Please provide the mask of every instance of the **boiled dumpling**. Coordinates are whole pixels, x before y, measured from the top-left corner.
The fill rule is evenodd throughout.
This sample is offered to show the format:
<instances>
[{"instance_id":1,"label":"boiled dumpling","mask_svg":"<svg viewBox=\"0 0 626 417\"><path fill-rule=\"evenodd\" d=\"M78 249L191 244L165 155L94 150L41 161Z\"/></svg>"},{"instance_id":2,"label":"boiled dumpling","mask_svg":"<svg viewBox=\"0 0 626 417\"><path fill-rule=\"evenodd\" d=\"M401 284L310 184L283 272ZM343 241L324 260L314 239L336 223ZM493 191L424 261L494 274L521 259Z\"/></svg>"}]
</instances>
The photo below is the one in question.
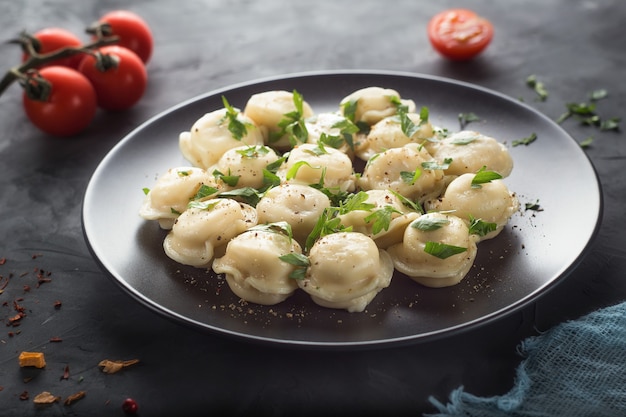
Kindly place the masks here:
<instances>
[{"instance_id":1,"label":"boiled dumpling","mask_svg":"<svg viewBox=\"0 0 626 417\"><path fill-rule=\"evenodd\" d=\"M360 89L343 98L340 102L340 110L344 116L348 116L347 111L350 107L353 111L353 121L356 123L364 123L371 126L378 122L384 118L394 115L397 111L397 106L392 99L399 99L401 103L407 107L408 112L414 112L416 107L412 100L401 99L400 95L396 90L374 86Z\"/></svg>"},{"instance_id":2,"label":"boiled dumpling","mask_svg":"<svg viewBox=\"0 0 626 417\"><path fill-rule=\"evenodd\" d=\"M309 253L310 265L307 269L305 278L298 281L298 285L311 296L312 300L320 306L339 309L345 309L351 312L362 312L366 307L381 290L389 286L393 275L393 264L388 254L383 250L379 250L372 239L360 233L354 232L340 232L324 236L316 241Z\"/></svg>"},{"instance_id":3,"label":"boiled dumpling","mask_svg":"<svg viewBox=\"0 0 626 417\"><path fill-rule=\"evenodd\" d=\"M184 157L195 166L207 169L216 164L219 159L227 150L244 145L252 146L264 144L264 138L260 130L251 119L238 112L236 118L245 128L245 134L239 138L229 130L229 121L227 115L227 109L223 108L206 114L196 121L188 132L182 132L179 137L179 147Z\"/></svg>"},{"instance_id":4,"label":"boiled dumpling","mask_svg":"<svg viewBox=\"0 0 626 417\"><path fill-rule=\"evenodd\" d=\"M441 198L425 203L427 210L453 211L455 215L469 223L472 218L481 220L488 223L495 223L497 229L481 237L481 240L493 238L499 234L519 207L519 203L515 195L511 193L503 180L499 179L490 181L479 186L472 186L472 181L476 174L463 174L452 181Z\"/></svg>"},{"instance_id":5,"label":"boiled dumpling","mask_svg":"<svg viewBox=\"0 0 626 417\"><path fill-rule=\"evenodd\" d=\"M353 147L355 140L355 136L357 127L345 117L338 113L320 113L306 120L306 124L308 135L307 143L317 144L323 137L335 139L338 142L338 146L332 146L353 157ZM348 135L348 140L345 139Z\"/></svg>"},{"instance_id":6,"label":"boiled dumpling","mask_svg":"<svg viewBox=\"0 0 626 417\"><path fill-rule=\"evenodd\" d=\"M277 161L279 157L273 149L263 145L259 146L242 146L230 149L223 154L211 171L216 170L221 174L237 178L236 188L250 187L258 189L264 185L264 171L269 164Z\"/></svg>"},{"instance_id":7,"label":"boiled dumpling","mask_svg":"<svg viewBox=\"0 0 626 417\"><path fill-rule=\"evenodd\" d=\"M421 284L430 287L445 287L457 284L466 276L474 262L477 251L475 235L470 235L467 224L461 219L455 216L436 212L428 213L413 221L405 230L403 241L388 248L388 252L392 259L396 269Z\"/></svg>"},{"instance_id":8,"label":"boiled dumpling","mask_svg":"<svg viewBox=\"0 0 626 417\"><path fill-rule=\"evenodd\" d=\"M224 256L214 260L212 267L214 272L220 274L224 274L229 287L237 296L249 302L265 305L273 305L283 301L293 294L298 287L296 280L289 275L296 269L293 265L278 259L282 256L294 253L301 254L301 247L297 242L285 234L273 230L266 226L250 229L235 237L228 243Z\"/></svg>"},{"instance_id":9,"label":"boiled dumpling","mask_svg":"<svg viewBox=\"0 0 626 417\"><path fill-rule=\"evenodd\" d=\"M363 190L382 189L390 189L413 201L421 202L440 194L445 185L443 171L437 166L428 165L437 163L423 147L413 144L409 144L402 147L389 149L372 157L368 162L358 183Z\"/></svg>"},{"instance_id":10,"label":"boiled dumpling","mask_svg":"<svg viewBox=\"0 0 626 417\"><path fill-rule=\"evenodd\" d=\"M404 229L411 221L420 216L420 213L406 206L397 195L388 190L377 190L356 193L353 198L358 198L362 199L362 208L354 209L339 215L342 225L352 228L352 231L362 233L370 237L374 240L378 247L384 249L395 243L401 242L404 233Z\"/></svg>"},{"instance_id":11,"label":"boiled dumpling","mask_svg":"<svg viewBox=\"0 0 626 417\"><path fill-rule=\"evenodd\" d=\"M402 128L400 119L396 116L387 117L373 125L365 140L360 143L357 149L356 153L358 157L366 161L376 154L384 151L388 149L401 147L410 143L415 143L420 144L430 138L434 135L433 127L429 121L422 121L418 113L409 113L406 115L418 128L409 138L404 132Z\"/></svg>"},{"instance_id":12,"label":"boiled dumpling","mask_svg":"<svg viewBox=\"0 0 626 417\"><path fill-rule=\"evenodd\" d=\"M212 189L215 191L212 195L217 194L221 188L216 179L202 168L192 167L180 167L170 169L157 180L155 184L146 195L140 210L140 216L147 220L158 220L160 225L164 229L171 229L175 219L183 212L187 209L187 205L198 192L203 185L208 189ZM206 198L211 196L203 196Z\"/></svg>"},{"instance_id":13,"label":"boiled dumpling","mask_svg":"<svg viewBox=\"0 0 626 417\"><path fill-rule=\"evenodd\" d=\"M318 184L323 181L323 187L330 189L335 189L338 191L353 191L355 187L355 179L352 162L346 154L334 148L315 144L306 143L298 146L290 151L287 160L278 170L277 175L284 181L309 185L314 184Z\"/></svg>"},{"instance_id":14,"label":"boiled dumpling","mask_svg":"<svg viewBox=\"0 0 626 417\"><path fill-rule=\"evenodd\" d=\"M215 256L221 255L221 251L230 240L247 229L257 224L257 217L255 209L250 206L231 199L216 198L204 201L189 208L180 215L163 242L164 250L168 257L182 264L198 267L209 267Z\"/></svg>"},{"instance_id":15,"label":"boiled dumpling","mask_svg":"<svg viewBox=\"0 0 626 417\"><path fill-rule=\"evenodd\" d=\"M508 150L504 145L493 138L474 131L462 131L453 134L445 138L438 141L430 141L425 145L433 157L440 162L447 158L453 159L450 165L444 171L446 175L461 175L467 173L474 173L484 167L488 170L497 172L503 177L507 177L511 172L513 168L513 160Z\"/></svg>"},{"instance_id":16,"label":"boiled dumpling","mask_svg":"<svg viewBox=\"0 0 626 417\"><path fill-rule=\"evenodd\" d=\"M283 130L279 124L285 119L287 115L298 111L294 102L294 93L288 91L277 90L273 91L266 91L252 95L248 100L243 113L264 129L266 138L266 144L274 148L282 150L287 150L294 146L292 139L286 134L281 134ZM312 116L314 113L311 107L304 99L302 102L302 112L299 118L303 120Z\"/></svg>"},{"instance_id":17,"label":"boiled dumpling","mask_svg":"<svg viewBox=\"0 0 626 417\"><path fill-rule=\"evenodd\" d=\"M256 206L259 223L274 223L284 221L288 223L291 227L294 238L303 244L307 237L311 232L316 224L318 219L323 213L326 208L330 207L331 203L327 195L319 190L308 185L292 183L284 183L276 187L270 189L265 193Z\"/></svg>"}]
</instances>

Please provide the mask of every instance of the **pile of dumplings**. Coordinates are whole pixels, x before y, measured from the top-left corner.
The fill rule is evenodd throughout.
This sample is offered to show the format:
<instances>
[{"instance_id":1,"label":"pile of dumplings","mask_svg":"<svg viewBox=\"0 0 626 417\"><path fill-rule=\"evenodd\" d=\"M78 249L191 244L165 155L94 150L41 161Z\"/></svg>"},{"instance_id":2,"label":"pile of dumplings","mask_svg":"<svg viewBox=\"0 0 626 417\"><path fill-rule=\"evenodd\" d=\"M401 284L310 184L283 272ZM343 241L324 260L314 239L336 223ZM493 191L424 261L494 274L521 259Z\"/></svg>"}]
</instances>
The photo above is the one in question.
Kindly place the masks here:
<instances>
[{"instance_id":1,"label":"pile of dumplings","mask_svg":"<svg viewBox=\"0 0 626 417\"><path fill-rule=\"evenodd\" d=\"M162 244L166 255L177 262L222 274L234 294L250 303L276 305L302 289L319 306L362 313L379 292L390 285L396 270L428 288L457 285L468 273L475 259L479 242L498 236L518 208L517 198L503 182L513 169L513 161L505 145L479 132L466 130L452 132L432 125L424 108L418 111L414 102L389 88L369 87L355 91L340 101L335 112L316 113L297 91L269 91L251 95L243 111L230 106L224 97L224 107L204 115L179 136L179 148L189 165L168 169L147 192L139 214L146 220L156 221L167 233ZM493 174L491 179L477 184L475 180L481 172ZM251 190L257 198L253 201L239 198ZM487 225L482 233L474 231L477 224ZM350 199L360 203L349 206Z\"/></svg>"}]
</instances>

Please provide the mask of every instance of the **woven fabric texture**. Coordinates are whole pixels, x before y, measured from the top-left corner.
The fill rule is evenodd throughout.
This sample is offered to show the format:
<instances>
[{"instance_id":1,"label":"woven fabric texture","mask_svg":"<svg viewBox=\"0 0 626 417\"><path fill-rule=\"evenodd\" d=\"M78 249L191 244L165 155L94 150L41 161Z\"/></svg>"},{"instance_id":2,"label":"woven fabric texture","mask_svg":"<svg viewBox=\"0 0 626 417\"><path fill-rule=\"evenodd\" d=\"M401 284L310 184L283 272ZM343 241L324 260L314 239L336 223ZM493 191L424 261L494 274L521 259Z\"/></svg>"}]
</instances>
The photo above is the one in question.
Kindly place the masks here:
<instances>
[{"instance_id":1,"label":"woven fabric texture","mask_svg":"<svg viewBox=\"0 0 626 417\"><path fill-rule=\"evenodd\" d=\"M450 394L449 402L445 405L431 396L430 401L438 410L437 414L424 414L430 417L566 417L613 417L626 416L626 302L598 310L578 319L559 324L545 333L524 340L519 347L519 352L524 358L518 367L514 387L505 395L489 397L478 397L466 392L460 387Z\"/></svg>"}]
</instances>

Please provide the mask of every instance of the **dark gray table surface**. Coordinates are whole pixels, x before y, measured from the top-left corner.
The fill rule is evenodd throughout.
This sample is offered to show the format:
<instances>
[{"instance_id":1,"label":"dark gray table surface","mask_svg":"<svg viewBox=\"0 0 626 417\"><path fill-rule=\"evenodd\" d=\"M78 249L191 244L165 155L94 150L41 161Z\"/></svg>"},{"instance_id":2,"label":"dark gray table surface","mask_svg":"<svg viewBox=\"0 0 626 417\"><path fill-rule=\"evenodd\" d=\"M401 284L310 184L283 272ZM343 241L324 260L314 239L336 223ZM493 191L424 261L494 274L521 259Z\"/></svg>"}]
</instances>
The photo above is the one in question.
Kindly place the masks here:
<instances>
[{"instance_id":1,"label":"dark gray table surface","mask_svg":"<svg viewBox=\"0 0 626 417\"><path fill-rule=\"evenodd\" d=\"M415 345L376 350L340 351L291 350L233 340L181 326L147 309L123 292L97 265L89 253L81 228L81 205L88 180L102 158L124 136L146 120L176 104L207 91L259 78L312 70L353 69L391 70L436 75L469 82L521 99L551 118L559 117L568 102L586 101L590 91L605 87L610 95L598 104L598 111L610 118L626 114L624 73L626 4L619 0L565 0L467 1L462 4L493 20L496 35L488 50L474 62L454 63L443 60L431 49L424 30L429 17L456 2L396 1L211 1L59 1L27 0L1 3L0 10L0 41L11 39L23 29L33 31L50 26L63 27L78 33L105 11L127 7L149 21L155 37L155 52L148 66L150 86L141 102L129 111L113 114L99 113L91 128L75 139L57 139L46 136L31 125L23 113L19 86L13 85L0 99L0 257L5 259L0 275L13 277L0 296L0 311L5 322L14 314L14 300L26 309L20 327L6 326L0 334L0 416L35 415L122 415L121 404L126 396L136 399L142 416L267 414L272 415L420 415L433 410L427 399L431 394L444 402L449 392L460 385L476 395L500 395L512 387L519 358L515 347L527 337L598 308L626 300L624 210L626 200L625 139L622 132L601 132L569 120L562 125L579 142L592 134L596 139L585 151L599 174L604 194L604 221L586 258L566 279L532 304L504 318L468 332ZM82 389L87 396L72 406L34 407L32 397L43 390L64 397ZM49 363L44 371L19 369L17 358L20 351L43 350ZM107 376L97 367L101 359L135 359L142 361L124 372ZM0 44L0 70L8 70L21 56L15 45ZM546 102L538 102L524 80L535 73L550 91ZM37 287L37 272L51 279ZM30 400L19 400L24 390L30 394ZM61 378L67 366L69 379Z\"/></svg>"}]
</instances>

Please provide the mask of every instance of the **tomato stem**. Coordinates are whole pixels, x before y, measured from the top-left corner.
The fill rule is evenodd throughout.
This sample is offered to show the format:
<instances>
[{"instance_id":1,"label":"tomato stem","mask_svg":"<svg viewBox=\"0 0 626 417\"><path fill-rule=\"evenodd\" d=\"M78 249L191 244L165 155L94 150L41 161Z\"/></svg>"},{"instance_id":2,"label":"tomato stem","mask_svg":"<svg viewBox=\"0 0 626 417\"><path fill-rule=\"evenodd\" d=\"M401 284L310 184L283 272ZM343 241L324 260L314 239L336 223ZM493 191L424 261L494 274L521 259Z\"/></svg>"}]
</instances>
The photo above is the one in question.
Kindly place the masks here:
<instances>
[{"instance_id":1,"label":"tomato stem","mask_svg":"<svg viewBox=\"0 0 626 417\"><path fill-rule=\"evenodd\" d=\"M6 72L0 82L0 95L2 95L7 88L16 81L28 78L27 73L32 70L36 69L42 65L51 62L60 58L64 58L82 53L93 53L92 50L109 45L116 44L120 41L118 36L98 36L95 41L76 47L65 47L49 53L41 54L37 52L32 37L22 34L20 38L16 43L21 43L29 57L21 64L12 68ZM21 81L22 86L26 85Z\"/></svg>"}]
</instances>

